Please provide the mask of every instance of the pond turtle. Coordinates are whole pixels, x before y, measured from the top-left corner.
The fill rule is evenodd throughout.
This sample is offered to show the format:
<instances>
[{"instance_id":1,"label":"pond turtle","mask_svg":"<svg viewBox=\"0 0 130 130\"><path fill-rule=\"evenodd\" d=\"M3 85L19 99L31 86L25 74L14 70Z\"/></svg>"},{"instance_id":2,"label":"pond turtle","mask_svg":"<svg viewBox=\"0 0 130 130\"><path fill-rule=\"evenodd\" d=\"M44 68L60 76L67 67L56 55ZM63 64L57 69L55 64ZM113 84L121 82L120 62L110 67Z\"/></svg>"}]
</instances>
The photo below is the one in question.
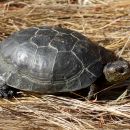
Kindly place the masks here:
<instances>
[{"instance_id":1,"label":"pond turtle","mask_svg":"<svg viewBox=\"0 0 130 130\"><path fill-rule=\"evenodd\" d=\"M22 30L14 33L10 36L1 42L0 47L0 97L10 97L15 96L18 90L20 90L33 92L37 92L43 94L51 94L59 92L70 92L78 90L85 88L88 89L89 96L92 95L96 88L94 84L98 80L99 76L100 78L103 74L107 81L113 83L123 80L127 79L130 75L130 66L128 62L124 60L118 60L116 56L111 52L102 47L98 46L90 41L90 40L81 34L75 31L68 29L60 27L42 26L44 27L34 27Z\"/></svg>"}]
</instances>

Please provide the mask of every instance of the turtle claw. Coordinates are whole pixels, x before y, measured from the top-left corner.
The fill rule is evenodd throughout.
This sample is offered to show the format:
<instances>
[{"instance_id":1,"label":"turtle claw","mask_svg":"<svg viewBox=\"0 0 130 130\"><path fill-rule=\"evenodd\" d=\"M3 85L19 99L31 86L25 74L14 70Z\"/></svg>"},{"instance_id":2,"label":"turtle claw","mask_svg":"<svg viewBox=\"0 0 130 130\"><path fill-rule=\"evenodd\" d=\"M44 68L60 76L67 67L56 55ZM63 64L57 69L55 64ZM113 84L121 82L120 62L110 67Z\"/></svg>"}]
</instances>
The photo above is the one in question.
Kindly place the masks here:
<instances>
[{"instance_id":1,"label":"turtle claw","mask_svg":"<svg viewBox=\"0 0 130 130\"><path fill-rule=\"evenodd\" d=\"M18 90L17 89L10 87L6 85L2 85L4 86L0 87L0 98L7 98L5 99L14 98L12 97L19 95L17 94Z\"/></svg>"}]
</instances>

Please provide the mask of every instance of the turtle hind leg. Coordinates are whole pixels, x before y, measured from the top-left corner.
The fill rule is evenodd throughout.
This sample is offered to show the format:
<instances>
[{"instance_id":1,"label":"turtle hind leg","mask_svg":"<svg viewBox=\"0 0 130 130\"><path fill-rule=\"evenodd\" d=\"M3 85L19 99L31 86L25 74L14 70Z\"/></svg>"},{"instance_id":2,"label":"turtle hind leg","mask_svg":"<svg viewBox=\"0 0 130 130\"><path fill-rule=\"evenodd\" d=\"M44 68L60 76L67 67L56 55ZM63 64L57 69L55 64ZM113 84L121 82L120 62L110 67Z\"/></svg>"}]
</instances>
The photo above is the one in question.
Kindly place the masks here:
<instances>
[{"instance_id":1,"label":"turtle hind leg","mask_svg":"<svg viewBox=\"0 0 130 130\"><path fill-rule=\"evenodd\" d=\"M13 97L17 97L18 95L19 90L11 87L5 84L1 86L0 87L0 98L7 98L8 99Z\"/></svg>"}]
</instances>

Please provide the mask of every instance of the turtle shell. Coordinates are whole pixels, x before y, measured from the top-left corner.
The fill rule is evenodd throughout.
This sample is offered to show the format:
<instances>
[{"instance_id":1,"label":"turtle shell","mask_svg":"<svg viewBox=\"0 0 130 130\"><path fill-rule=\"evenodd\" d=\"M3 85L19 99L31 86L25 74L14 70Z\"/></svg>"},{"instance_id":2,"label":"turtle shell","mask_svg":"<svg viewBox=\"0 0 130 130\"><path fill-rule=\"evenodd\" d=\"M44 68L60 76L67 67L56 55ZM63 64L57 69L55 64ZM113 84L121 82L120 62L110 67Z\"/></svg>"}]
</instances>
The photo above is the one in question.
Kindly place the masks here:
<instances>
[{"instance_id":1,"label":"turtle shell","mask_svg":"<svg viewBox=\"0 0 130 130\"><path fill-rule=\"evenodd\" d=\"M6 80L6 84L21 90L31 91L35 92L46 93L65 92L78 90L84 88L88 88L97 78L101 76L103 67L101 60L100 51L99 47L94 44L88 39L86 37L75 31L63 28L57 27L33 27L35 28L30 28L19 31L14 33L2 42L0 50L2 59L4 59L0 66L6 66L6 68L12 68L7 72Z\"/></svg>"}]
</instances>

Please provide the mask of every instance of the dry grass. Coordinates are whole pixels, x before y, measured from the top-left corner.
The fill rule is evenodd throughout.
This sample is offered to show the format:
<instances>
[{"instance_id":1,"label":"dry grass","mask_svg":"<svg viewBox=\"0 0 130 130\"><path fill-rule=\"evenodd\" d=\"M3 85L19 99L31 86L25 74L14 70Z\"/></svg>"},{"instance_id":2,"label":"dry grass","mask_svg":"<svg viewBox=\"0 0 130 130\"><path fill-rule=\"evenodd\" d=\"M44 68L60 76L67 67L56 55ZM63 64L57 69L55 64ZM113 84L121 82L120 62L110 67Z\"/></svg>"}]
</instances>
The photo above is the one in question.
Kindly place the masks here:
<instances>
[{"instance_id":1,"label":"dry grass","mask_svg":"<svg viewBox=\"0 0 130 130\"><path fill-rule=\"evenodd\" d=\"M49 25L61 25L61 26L76 30L80 32L90 38L94 42L103 46L108 49L112 50L120 57L122 57L130 61L130 0L83 0L47 0L31 0L33 1L25 0L17 0L13 1L1 0L0 5L0 39L2 40L13 32L18 30L32 26ZM11 101L7 100L0 100L0 129L9 130L7 129L20 130L33 130L37 129L50 130L75 130L98 129L130 129L130 103L129 99L117 100L106 102L105 100L99 102L81 101L81 100L64 97L53 96L51 95L46 95L40 98L35 97L30 95L30 96L15 99Z\"/></svg>"}]
</instances>

